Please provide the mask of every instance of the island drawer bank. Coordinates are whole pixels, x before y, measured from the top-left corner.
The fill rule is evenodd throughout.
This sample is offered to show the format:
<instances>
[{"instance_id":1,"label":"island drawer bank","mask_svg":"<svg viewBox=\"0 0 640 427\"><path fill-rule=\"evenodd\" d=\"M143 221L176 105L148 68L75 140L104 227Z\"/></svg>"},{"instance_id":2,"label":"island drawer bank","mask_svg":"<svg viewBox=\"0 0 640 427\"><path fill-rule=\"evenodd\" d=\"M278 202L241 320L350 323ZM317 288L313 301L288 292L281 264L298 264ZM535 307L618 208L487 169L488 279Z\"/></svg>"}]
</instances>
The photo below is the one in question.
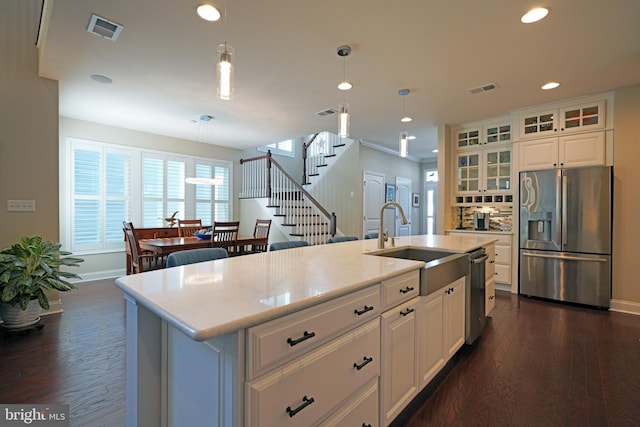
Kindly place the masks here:
<instances>
[{"instance_id":1,"label":"island drawer bank","mask_svg":"<svg viewBox=\"0 0 640 427\"><path fill-rule=\"evenodd\" d=\"M307 247L195 264L119 278L116 283L124 292L127 303L127 426L155 426L202 425L237 426L250 425L249 387L279 371L290 372L328 354L344 354L341 346L360 335L371 337L380 315L368 317L366 322L359 322L330 331L323 344L252 373L250 366L249 330L296 313L301 313L323 304L339 307L359 293L379 292L378 306L368 310L373 303L355 300L353 311L381 311L383 302L381 288L386 283L397 283L405 275L415 274L415 289L419 286L417 272L424 262L366 255L377 251L375 241L355 241L331 245ZM319 415L322 424L336 425L359 414L383 413L384 409L379 407L378 373L382 361L366 362L373 356L362 353L357 361L351 361L349 366L365 364L358 388ZM493 239L467 238L448 236L410 236L397 239L397 246L428 248L456 252L466 252L492 243ZM301 425L305 410L321 405L312 396L301 395L278 410L296 425ZM291 337L293 342L305 336L303 329ZM382 425L377 417L370 425ZM290 418L287 407L296 414ZM408 299L417 297L409 292Z\"/></svg>"}]
</instances>

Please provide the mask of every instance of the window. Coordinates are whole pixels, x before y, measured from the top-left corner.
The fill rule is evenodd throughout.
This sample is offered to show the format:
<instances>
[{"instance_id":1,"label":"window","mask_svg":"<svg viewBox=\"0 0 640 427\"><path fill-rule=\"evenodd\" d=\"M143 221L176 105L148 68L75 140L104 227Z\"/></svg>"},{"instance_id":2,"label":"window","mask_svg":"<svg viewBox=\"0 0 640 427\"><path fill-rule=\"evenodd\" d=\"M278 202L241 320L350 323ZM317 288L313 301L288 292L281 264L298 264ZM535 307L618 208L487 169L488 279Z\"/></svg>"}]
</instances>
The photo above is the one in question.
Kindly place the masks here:
<instances>
[{"instance_id":1,"label":"window","mask_svg":"<svg viewBox=\"0 0 640 427\"><path fill-rule=\"evenodd\" d=\"M139 227L163 227L165 218L178 211L176 218L200 218L204 224L210 225L215 221L229 221L232 217L231 189L232 162L176 155L171 153L144 151L136 148L68 138L67 144L66 163L61 169L66 171L64 186L61 196L61 242L74 253L82 254L124 250L124 240L121 222L129 220ZM186 176L222 178L223 184L214 186L185 184Z\"/></svg>"},{"instance_id":2,"label":"window","mask_svg":"<svg viewBox=\"0 0 640 427\"><path fill-rule=\"evenodd\" d=\"M109 249L121 247L123 238L122 231L122 220L128 216L130 154L126 150L77 142L73 146L71 163L73 174L70 191L71 211L72 251Z\"/></svg>"},{"instance_id":3,"label":"window","mask_svg":"<svg viewBox=\"0 0 640 427\"><path fill-rule=\"evenodd\" d=\"M263 152L271 151L271 153L294 158L295 156L295 139L290 139L280 142L271 144L258 147L257 150Z\"/></svg>"},{"instance_id":4,"label":"window","mask_svg":"<svg viewBox=\"0 0 640 427\"><path fill-rule=\"evenodd\" d=\"M437 193L438 177L437 170L425 170L424 197L425 202L424 205L424 234L436 234Z\"/></svg>"}]
</instances>

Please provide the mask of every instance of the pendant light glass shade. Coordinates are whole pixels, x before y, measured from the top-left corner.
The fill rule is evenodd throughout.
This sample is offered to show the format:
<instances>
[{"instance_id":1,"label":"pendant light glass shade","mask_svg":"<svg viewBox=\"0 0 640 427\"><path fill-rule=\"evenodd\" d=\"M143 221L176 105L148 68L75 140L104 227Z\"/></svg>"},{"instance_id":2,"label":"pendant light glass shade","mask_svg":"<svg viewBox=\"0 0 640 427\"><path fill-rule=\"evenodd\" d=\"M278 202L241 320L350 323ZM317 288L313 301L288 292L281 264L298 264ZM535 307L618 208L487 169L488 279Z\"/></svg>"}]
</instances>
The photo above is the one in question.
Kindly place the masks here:
<instances>
[{"instance_id":1,"label":"pendant light glass shade","mask_svg":"<svg viewBox=\"0 0 640 427\"><path fill-rule=\"evenodd\" d=\"M407 142L408 135L406 131L402 131L400 135L400 141L399 145L400 157L407 157L408 153L408 140Z\"/></svg>"},{"instance_id":2,"label":"pendant light glass shade","mask_svg":"<svg viewBox=\"0 0 640 427\"><path fill-rule=\"evenodd\" d=\"M345 138L349 136L349 126L350 122L349 113L349 103L344 102L339 105L339 129L338 133L340 137Z\"/></svg>"},{"instance_id":3,"label":"pendant light glass shade","mask_svg":"<svg viewBox=\"0 0 640 427\"><path fill-rule=\"evenodd\" d=\"M233 49L227 42L222 44L218 45L217 52L219 56L219 60L217 64L217 78L218 82L217 95L219 99L225 100L229 100L232 98L234 89L233 78L234 74L233 59Z\"/></svg>"}]
</instances>

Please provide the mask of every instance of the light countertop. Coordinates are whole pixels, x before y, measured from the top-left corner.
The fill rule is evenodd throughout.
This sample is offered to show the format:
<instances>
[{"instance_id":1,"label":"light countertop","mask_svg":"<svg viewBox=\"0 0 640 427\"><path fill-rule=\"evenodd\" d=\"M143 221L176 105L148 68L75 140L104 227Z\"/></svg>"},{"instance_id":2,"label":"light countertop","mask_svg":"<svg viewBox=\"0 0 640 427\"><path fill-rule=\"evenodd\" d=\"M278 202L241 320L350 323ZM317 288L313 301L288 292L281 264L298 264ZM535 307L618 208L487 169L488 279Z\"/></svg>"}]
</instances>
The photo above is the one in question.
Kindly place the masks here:
<instances>
[{"instance_id":1,"label":"light countertop","mask_svg":"<svg viewBox=\"0 0 640 427\"><path fill-rule=\"evenodd\" d=\"M424 262L368 255L377 252L377 239L371 239L290 249L205 262L121 277L115 283L126 295L195 340L204 340L264 322L363 288L387 278L420 268ZM467 252L495 241L495 238L423 235L396 238L396 247L421 247L456 252Z\"/></svg>"},{"instance_id":2,"label":"light countertop","mask_svg":"<svg viewBox=\"0 0 640 427\"><path fill-rule=\"evenodd\" d=\"M445 231L448 232L469 233L497 234L513 235L513 230L505 231L492 229L490 230L484 230L464 229L450 229Z\"/></svg>"}]
</instances>

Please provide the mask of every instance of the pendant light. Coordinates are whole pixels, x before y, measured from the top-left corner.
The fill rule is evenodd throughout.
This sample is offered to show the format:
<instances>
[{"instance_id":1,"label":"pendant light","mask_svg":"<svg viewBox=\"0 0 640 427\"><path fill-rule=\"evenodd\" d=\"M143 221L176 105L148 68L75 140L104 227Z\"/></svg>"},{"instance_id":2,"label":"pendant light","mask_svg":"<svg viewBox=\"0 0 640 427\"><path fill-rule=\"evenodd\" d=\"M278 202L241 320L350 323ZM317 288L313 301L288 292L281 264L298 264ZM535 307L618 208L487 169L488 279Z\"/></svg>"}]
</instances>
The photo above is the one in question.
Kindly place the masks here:
<instances>
[{"instance_id":1,"label":"pendant light","mask_svg":"<svg viewBox=\"0 0 640 427\"><path fill-rule=\"evenodd\" d=\"M400 134L399 147L399 151L400 157L405 158L408 154L408 134L406 130L402 130ZM402 89L397 93L403 98L403 108L401 122L406 123L411 121L412 119L405 114L405 97L410 94L410 89Z\"/></svg>"},{"instance_id":2,"label":"pendant light","mask_svg":"<svg viewBox=\"0 0 640 427\"><path fill-rule=\"evenodd\" d=\"M339 106L339 118L338 135L342 138L347 138L349 134L350 119L349 114L349 105L346 101L345 91L352 88L352 84L346 80L346 57L351 54L351 47L347 45L342 45L337 48L337 55L343 58L343 81L338 86L339 89L343 91L343 102Z\"/></svg>"},{"instance_id":3,"label":"pendant light","mask_svg":"<svg viewBox=\"0 0 640 427\"><path fill-rule=\"evenodd\" d=\"M400 157L404 157L403 158L407 157L408 153L408 140L407 142L408 135L406 131L402 131L400 135L400 150L399 148L400 153Z\"/></svg>"},{"instance_id":4,"label":"pendant light","mask_svg":"<svg viewBox=\"0 0 640 427\"><path fill-rule=\"evenodd\" d=\"M233 58L234 50L227 42L227 4L225 0L224 19L224 34L225 42L221 44L217 47L218 61L216 69L217 73L217 83L218 81L217 94L218 98L222 100L232 100L234 89L234 84L233 80L234 74Z\"/></svg>"}]
</instances>

